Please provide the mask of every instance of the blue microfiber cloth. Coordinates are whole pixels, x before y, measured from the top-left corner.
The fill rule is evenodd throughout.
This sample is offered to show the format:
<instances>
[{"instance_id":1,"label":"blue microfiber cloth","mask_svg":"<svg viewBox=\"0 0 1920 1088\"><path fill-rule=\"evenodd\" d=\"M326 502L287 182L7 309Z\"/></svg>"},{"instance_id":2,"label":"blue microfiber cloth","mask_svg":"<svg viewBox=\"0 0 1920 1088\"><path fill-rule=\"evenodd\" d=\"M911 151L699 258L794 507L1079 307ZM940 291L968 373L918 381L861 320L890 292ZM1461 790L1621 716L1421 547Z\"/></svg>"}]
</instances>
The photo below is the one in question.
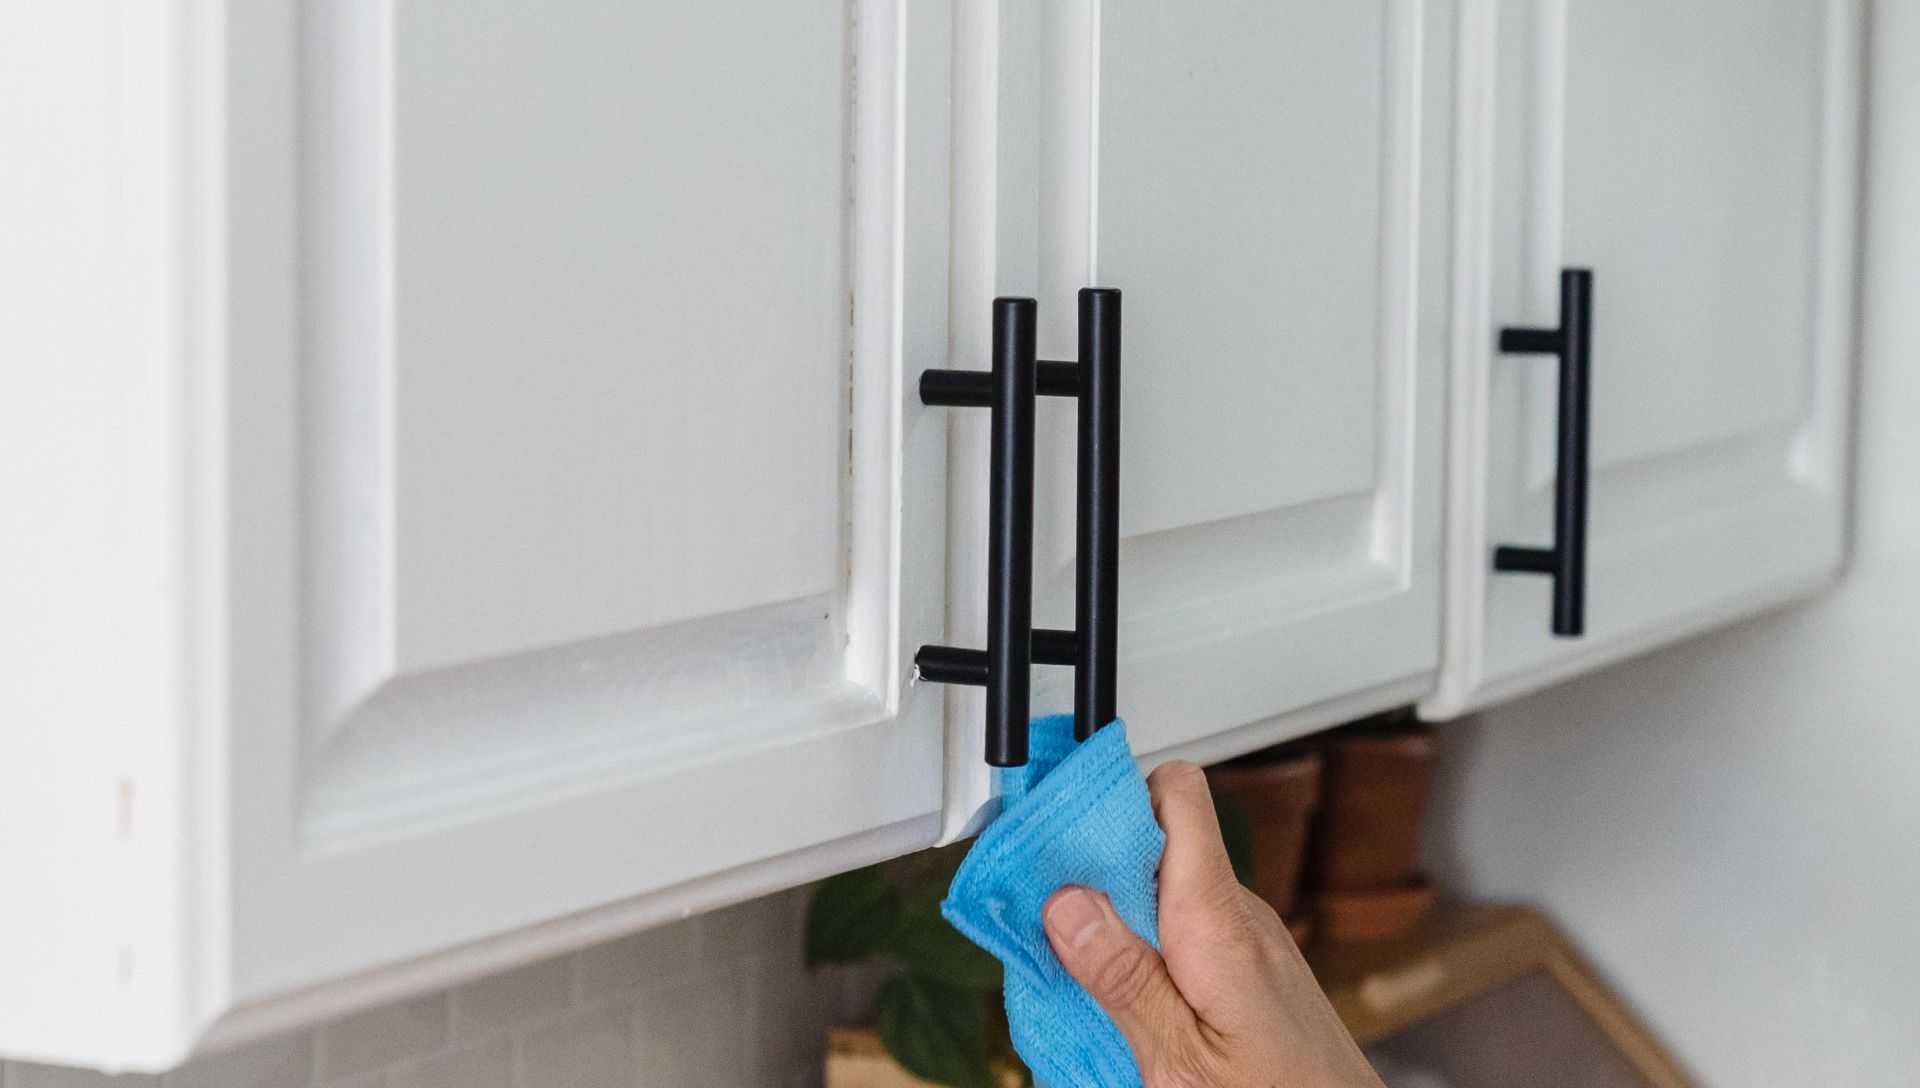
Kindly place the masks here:
<instances>
[{"instance_id":1,"label":"blue microfiber cloth","mask_svg":"<svg viewBox=\"0 0 1920 1088\"><path fill-rule=\"evenodd\" d=\"M1050 947L1042 923L1042 907L1052 892L1072 883L1106 893L1121 919L1157 949L1157 871L1166 840L1153 815L1149 793L1129 748L1123 722L1115 721L1083 743L1074 741L1072 715L1055 715L1032 721L1029 764L1002 772L1002 812L977 841L956 874L941 911L957 929L1004 963L1006 1004L1013 1045L1043 1087L1139 1088L1142 1082L1132 1051L1111 1019L1067 973Z\"/></svg>"}]
</instances>

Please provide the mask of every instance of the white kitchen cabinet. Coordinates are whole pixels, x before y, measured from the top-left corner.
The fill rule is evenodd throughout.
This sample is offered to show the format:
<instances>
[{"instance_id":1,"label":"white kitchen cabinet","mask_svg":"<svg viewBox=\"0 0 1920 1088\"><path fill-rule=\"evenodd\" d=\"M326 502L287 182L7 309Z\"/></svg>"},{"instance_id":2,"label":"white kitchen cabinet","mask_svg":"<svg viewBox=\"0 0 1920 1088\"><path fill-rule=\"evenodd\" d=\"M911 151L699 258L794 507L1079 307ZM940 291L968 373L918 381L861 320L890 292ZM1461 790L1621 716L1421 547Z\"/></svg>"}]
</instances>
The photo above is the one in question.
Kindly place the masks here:
<instances>
[{"instance_id":1,"label":"white kitchen cabinet","mask_svg":"<svg viewBox=\"0 0 1920 1088\"><path fill-rule=\"evenodd\" d=\"M1426 694L1439 654L1442 421L1446 348L1452 28L1450 3L1399 0L1365 5L1058 2L961 5L956 34L955 366L985 366L990 299L999 294L1038 299L1040 357L1071 360L1076 352L1075 292L1089 284L1119 289L1123 296L1119 711L1143 757L1216 759ZM1071 401L1043 398L1038 428L1035 624L1073 628L1075 411ZM955 425L953 642L978 645L984 618L984 509L986 413L960 413ZM949 835L975 824L994 784L982 758L978 691L955 689L949 755ZM1040 666L1035 672L1035 710L1066 710L1071 702L1071 670Z\"/></svg>"},{"instance_id":2,"label":"white kitchen cabinet","mask_svg":"<svg viewBox=\"0 0 1920 1088\"><path fill-rule=\"evenodd\" d=\"M1808 590L1840 561L1859 22L1857 3L1424 0L1151 5L1139 1L469 4L451 0L82 1L10 7L1 21L1 145L31 169L0 172L1 507L0 626L0 1054L110 1067L145 1067L957 836L992 810L978 692L913 679L917 647L983 641L987 413L922 406L915 383L925 368L985 369L994 297L1036 297L1042 358L1073 358L1077 290L1116 287L1124 296L1119 705L1143 757L1215 759L1408 701L1453 714ZM1589 632L1578 642L1548 636L1546 580L1487 570L1495 544L1546 544L1553 444L1552 368L1492 352L1500 326L1552 324L1555 275L1568 264L1596 271ZM1065 399L1039 409L1034 622L1072 628L1075 413ZM1036 668L1035 711L1067 709L1071 672Z\"/></svg>"},{"instance_id":3,"label":"white kitchen cabinet","mask_svg":"<svg viewBox=\"0 0 1920 1088\"><path fill-rule=\"evenodd\" d=\"M0 34L0 96L7 154L33 168L0 175L8 316L0 325L10 389L0 403L0 498L19 524L0 538L6 684L0 687L0 1053L106 1067L161 1067L197 1048L337 1012L934 842L942 803L942 693L910 683L912 650L943 626L947 416L914 400L913 378L947 359L950 12L939 2L465 4L454 0L112 4L14 5Z\"/></svg>"},{"instance_id":4,"label":"white kitchen cabinet","mask_svg":"<svg viewBox=\"0 0 1920 1088\"><path fill-rule=\"evenodd\" d=\"M1861 5L1853 0L1719 0L1675 5L1648 0L1478 1L1463 13L1458 329L1453 375L1447 640L1441 687L1422 710L1447 718L1804 594L1834 579L1842 561L1861 68ZM1549 633L1549 577L1491 570L1496 545L1551 546L1557 370L1549 357L1498 354L1502 326L1554 327L1560 269L1588 267L1593 274L1591 462L1585 635L1560 639Z\"/></svg>"}]
</instances>

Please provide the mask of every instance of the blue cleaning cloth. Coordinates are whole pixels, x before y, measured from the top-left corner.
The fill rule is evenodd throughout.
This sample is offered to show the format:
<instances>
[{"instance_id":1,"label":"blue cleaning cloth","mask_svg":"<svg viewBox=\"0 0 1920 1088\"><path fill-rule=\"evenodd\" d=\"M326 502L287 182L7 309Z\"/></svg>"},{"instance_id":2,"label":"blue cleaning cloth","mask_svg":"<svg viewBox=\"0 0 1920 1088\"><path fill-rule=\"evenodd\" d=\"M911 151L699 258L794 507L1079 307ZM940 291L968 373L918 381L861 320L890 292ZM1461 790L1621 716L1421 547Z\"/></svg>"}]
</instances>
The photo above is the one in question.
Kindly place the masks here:
<instances>
[{"instance_id":1,"label":"blue cleaning cloth","mask_svg":"<svg viewBox=\"0 0 1920 1088\"><path fill-rule=\"evenodd\" d=\"M1165 842L1120 721L1108 725L1084 743L1074 741L1071 714L1038 718L1032 721L1029 764L1002 772L1002 812L980 837L956 873L942 913L961 932L999 959L1005 967L1005 998L1013 1045L1043 1087L1140 1088L1142 1081L1133 1053L1112 1020L1065 971L1049 945L1042 923L1042 907L1052 892L1073 883L1106 893L1122 920L1157 948L1157 873Z\"/></svg>"}]
</instances>

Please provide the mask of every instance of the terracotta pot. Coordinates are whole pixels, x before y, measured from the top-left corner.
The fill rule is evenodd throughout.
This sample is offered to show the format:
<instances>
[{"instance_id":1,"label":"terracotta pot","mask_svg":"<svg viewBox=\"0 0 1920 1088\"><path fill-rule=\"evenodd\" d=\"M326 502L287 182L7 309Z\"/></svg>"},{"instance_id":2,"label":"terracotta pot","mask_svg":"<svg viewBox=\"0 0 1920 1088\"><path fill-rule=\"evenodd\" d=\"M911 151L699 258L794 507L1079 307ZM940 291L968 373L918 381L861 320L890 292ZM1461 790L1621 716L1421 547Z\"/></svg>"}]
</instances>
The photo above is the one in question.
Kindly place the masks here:
<instances>
[{"instance_id":1,"label":"terracotta pot","mask_svg":"<svg viewBox=\"0 0 1920 1088\"><path fill-rule=\"evenodd\" d=\"M1319 745L1324 764L1321 802L1309 852L1308 881L1316 893L1401 892L1422 881L1420 855L1422 827L1437 769L1437 739L1431 726L1412 725L1389 732L1351 732L1330 734Z\"/></svg>"},{"instance_id":2,"label":"terracotta pot","mask_svg":"<svg viewBox=\"0 0 1920 1088\"><path fill-rule=\"evenodd\" d=\"M1431 883L1422 879L1394 890L1320 894L1314 901L1319 934L1326 940L1337 943L1364 943L1386 941L1406 936L1417 930L1435 904L1435 890Z\"/></svg>"},{"instance_id":3,"label":"terracotta pot","mask_svg":"<svg viewBox=\"0 0 1920 1088\"><path fill-rule=\"evenodd\" d=\"M1215 791L1231 801L1249 823L1252 852L1252 881L1255 892L1294 926L1295 912L1309 829L1320 791L1321 758L1311 750L1294 749L1227 763L1208 769L1209 782Z\"/></svg>"}]
</instances>

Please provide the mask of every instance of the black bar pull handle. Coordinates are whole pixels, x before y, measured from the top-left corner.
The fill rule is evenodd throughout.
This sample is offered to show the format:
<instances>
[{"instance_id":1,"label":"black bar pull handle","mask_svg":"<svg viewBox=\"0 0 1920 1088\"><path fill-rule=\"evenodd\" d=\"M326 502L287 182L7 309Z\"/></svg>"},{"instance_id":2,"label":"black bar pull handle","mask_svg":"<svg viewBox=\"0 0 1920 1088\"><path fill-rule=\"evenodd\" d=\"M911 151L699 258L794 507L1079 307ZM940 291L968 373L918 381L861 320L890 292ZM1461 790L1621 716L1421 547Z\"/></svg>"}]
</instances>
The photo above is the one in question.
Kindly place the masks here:
<instances>
[{"instance_id":1,"label":"black bar pull handle","mask_svg":"<svg viewBox=\"0 0 1920 1088\"><path fill-rule=\"evenodd\" d=\"M1078 293L1079 372L1076 545L1076 629L1079 635L1075 679L1075 735L1083 741L1116 718L1117 621L1118 597L1121 293L1112 288L1085 288Z\"/></svg>"},{"instance_id":2,"label":"black bar pull handle","mask_svg":"<svg viewBox=\"0 0 1920 1088\"><path fill-rule=\"evenodd\" d=\"M1019 766L1027 762L1033 634L1031 616L1035 417L1036 413L1036 302L1031 298L999 298L993 303L992 368L990 372L931 370L922 373L921 396L926 404L991 408L987 647L984 652L934 645L923 646L914 659L920 676L928 681L983 685L986 689L986 761L993 766Z\"/></svg>"},{"instance_id":3,"label":"black bar pull handle","mask_svg":"<svg viewBox=\"0 0 1920 1088\"><path fill-rule=\"evenodd\" d=\"M1018 766L1027 762L1030 707L1030 666L1032 654L1032 549L1034 514L1036 387L1036 303L1031 299L997 299L994 307L993 416L991 427L987 642L988 660L986 758L994 766Z\"/></svg>"},{"instance_id":4,"label":"black bar pull handle","mask_svg":"<svg viewBox=\"0 0 1920 1088\"><path fill-rule=\"evenodd\" d=\"M1498 347L1505 354L1554 354L1559 362L1558 432L1554 502L1554 544L1549 549L1500 545L1494 552L1495 571L1545 574L1553 578L1552 632L1557 636L1576 637L1584 633L1589 464L1590 388L1590 352L1592 273L1586 269L1567 268L1560 275L1560 327L1552 329L1502 328Z\"/></svg>"},{"instance_id":5,"label":"black bar pull handle","mask_svg":"<svg viewBox=\"0 0 1920 1088\"><path fill-rule=\"evenodd\" d=\"M995 299L992 371L927 370L920 377L920 397L927 405L992 408L991 438L987 648L983 651L939 645L922 645L914 660L921 680L986 687L986 761L993 766L1018 766L1027 762L1031 663L1075 667L1075 735L1083 740L1116 718L1118 546L1120 291L1088 287L1079 293L1079 359L1072 363L1035 359L1036 302L1027 298ZM1035 407L1037 395L1078 397L1078 426L1075 630L1034 629L1031 622Z\"/></svg>"}]
</instances>

